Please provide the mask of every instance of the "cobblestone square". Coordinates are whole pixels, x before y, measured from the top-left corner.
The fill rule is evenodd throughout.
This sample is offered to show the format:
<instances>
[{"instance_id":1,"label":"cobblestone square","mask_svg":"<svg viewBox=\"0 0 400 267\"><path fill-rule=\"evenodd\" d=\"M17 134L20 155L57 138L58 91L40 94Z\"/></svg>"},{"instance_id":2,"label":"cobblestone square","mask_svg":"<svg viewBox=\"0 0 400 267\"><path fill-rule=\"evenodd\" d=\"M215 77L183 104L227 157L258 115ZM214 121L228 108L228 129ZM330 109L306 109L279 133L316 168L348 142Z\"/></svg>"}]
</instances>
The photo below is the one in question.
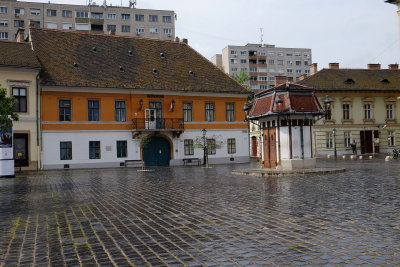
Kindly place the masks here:
<instances>
[{"instance_id":1,"label":"cobblestone square","mask_svg":"<svg viewBox=\"0 0 400 267\"><path fill-rule=\"evenodd\" d=\"M145 172L133 168L86 170L52 171L19 174L16 179L0 179L0 266L274 266L353 266L357 265L374 266L400 266L400 161L385 162L383 157L371 160L317 160L319 167L344 167L348 171L337 174L317 174L294 177L257 177L233 175L231 170L248 168L246 164L229 166L156 168Z\"/></svg>"}]
</instances>

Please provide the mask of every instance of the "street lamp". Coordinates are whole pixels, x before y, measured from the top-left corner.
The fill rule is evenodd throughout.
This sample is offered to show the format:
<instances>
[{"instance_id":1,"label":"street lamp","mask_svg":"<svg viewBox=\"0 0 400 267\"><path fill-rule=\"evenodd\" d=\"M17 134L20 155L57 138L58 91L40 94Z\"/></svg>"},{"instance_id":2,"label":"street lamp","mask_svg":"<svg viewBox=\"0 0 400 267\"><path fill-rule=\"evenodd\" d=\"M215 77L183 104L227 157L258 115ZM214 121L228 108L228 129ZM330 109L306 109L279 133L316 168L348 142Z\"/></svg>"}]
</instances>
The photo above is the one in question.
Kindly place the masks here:
<instances>
[{"instance_id":1,"label":"street lamp","mask_svg":"<svg viewBox=\"0 0 400 267\"><path fill-rule=\"evenodd\" d=\"M203 143L203 154L204 152L203 159L203 163L204 161L203 165L207 165L205 166L208 167L208 160L207 153L206 136L207 131L206 129L202 129Z\"/></svg>"},{"instance_id":2,"label":"street lamp","mask_svg":"<svg viewBox=\"0 0 400 267\"><path fill-rule=\"evenodd\" d=\"M336 130L334 127L333 131L333 135L334 147L334 155L336 159L337 157L336 142Z\"/></svg>"}]
</instances>

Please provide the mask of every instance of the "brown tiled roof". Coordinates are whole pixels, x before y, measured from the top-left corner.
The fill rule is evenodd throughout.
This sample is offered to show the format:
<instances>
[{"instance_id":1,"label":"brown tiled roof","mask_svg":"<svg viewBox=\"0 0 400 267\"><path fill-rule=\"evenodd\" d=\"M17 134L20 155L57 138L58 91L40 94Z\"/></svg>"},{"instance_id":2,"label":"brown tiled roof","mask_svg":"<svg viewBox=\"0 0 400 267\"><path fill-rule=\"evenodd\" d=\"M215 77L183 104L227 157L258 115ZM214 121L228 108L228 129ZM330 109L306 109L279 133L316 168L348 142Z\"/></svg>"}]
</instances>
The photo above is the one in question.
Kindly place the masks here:
<instances>
[{"instance_id":1,"label":"brown tiled roof","mask_svg":"<svg viewBox=\"0 0 400 267\"><path fill-rule=\"evenodd\" d=\"M297 83L315 88L316 91L326 91L345 90L349 91L382 90L400 90L400 70L393 70L383 69L379 70L357 69L322 69L322 70L313 75Z\"/></svg>"},{"instance_id":2,"label":"brown tiled roof","mask_svg":"<svg viewBox=\"0 0 400 267\"><path fill-rule=\"evenodd\" d=\"M40 65L33 52L30 43L21 43L5 41L0 41L0 66L22 67L31 68L40 68Z\"/></svg>"},{"instance_id":3,"label":"brown tiled roof","mask_svg":"<svg viewBox=\"0 0 400 267\"><path fill-rule=\"evenodd\" d=\"M66 31L31 28L31 36L35 52L43 68L41 76L43 85L83 86L113 88L154 89L187 91L249 94L249 91L227 75L185 43L133 37L127 37ZM162 53L165 58L160 57ZM76 62L77 67L73 68Z\"/></svg>"},{"instance_id":4,"label":"brown tiled roof","mask_svg":"<svg viewBox=\"0 0 400 267\"><path fill-rule=\"evenodd\" d=\"M257 94L254 102L249 114L250 118L272 115L279 113L289 114L296 113L321 113L322 109L318 101L313 92L313 88L297 84L289 83L285 83L269 89ZM278 97L278 94L282 100L282 104L279 108L275 101Z\"/></svg>"}]
</instances>

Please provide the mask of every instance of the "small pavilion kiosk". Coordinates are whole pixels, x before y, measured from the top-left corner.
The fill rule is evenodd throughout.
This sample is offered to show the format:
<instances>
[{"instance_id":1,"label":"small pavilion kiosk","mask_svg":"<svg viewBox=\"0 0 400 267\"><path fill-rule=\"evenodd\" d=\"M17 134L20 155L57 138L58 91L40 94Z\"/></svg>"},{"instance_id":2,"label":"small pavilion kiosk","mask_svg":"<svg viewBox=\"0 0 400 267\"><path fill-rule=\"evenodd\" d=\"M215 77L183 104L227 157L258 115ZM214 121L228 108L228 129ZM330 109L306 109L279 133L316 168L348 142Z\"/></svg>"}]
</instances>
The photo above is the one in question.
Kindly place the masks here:
<instances>
[{"instance_id":1,"label":"small pavilion kiosk","mask_svg":"<svg viewBox=\"0 0 400 267\"><path fill-rule=\"evenodd\" d=\"M253 102L247 107L248 111L248 120L252 121L259 125L261 130L262 160L262 168L291 169L311 169L316 167L316 161L313 154L312 127L316 118L321 118L325 113L314 94L314 88L292 83L284 83L256 94ZM327 100L324 104L329 105L329 100L327 96Z\"/></svg>"}]
</instances>

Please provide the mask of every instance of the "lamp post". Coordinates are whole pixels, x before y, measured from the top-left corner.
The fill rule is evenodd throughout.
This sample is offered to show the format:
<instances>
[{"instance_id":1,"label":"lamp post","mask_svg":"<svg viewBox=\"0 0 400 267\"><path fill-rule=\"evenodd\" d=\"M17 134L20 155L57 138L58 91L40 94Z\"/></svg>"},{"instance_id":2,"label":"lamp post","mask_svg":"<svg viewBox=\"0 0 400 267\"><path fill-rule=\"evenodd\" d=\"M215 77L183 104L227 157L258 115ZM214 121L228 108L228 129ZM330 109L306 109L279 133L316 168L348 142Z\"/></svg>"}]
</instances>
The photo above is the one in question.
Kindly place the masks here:
<instances>
[{"instance_id":1,"label":"lamp post","mask_svg":"<svg viewBox=\"0 0 400 267\"><path fill-rule=\"evenodd\" d=\"M205 129L202 130L203 142L203 163L204 161L203 165L207 165L205 166L208 167L208 162L207 151L206 136L207 130Z\"/></svg>"},{"instance_id":2,"label":"lamp post","mask_svg":"<svg viewBox=\"0 0 400 267\"><path fill-rule=\"evenodd\" d=\"M336 159L337 157L336 142L336 130L334 127L333 131L333 135L334 147L334 155Z\"/></svg>"}]
</instances>

